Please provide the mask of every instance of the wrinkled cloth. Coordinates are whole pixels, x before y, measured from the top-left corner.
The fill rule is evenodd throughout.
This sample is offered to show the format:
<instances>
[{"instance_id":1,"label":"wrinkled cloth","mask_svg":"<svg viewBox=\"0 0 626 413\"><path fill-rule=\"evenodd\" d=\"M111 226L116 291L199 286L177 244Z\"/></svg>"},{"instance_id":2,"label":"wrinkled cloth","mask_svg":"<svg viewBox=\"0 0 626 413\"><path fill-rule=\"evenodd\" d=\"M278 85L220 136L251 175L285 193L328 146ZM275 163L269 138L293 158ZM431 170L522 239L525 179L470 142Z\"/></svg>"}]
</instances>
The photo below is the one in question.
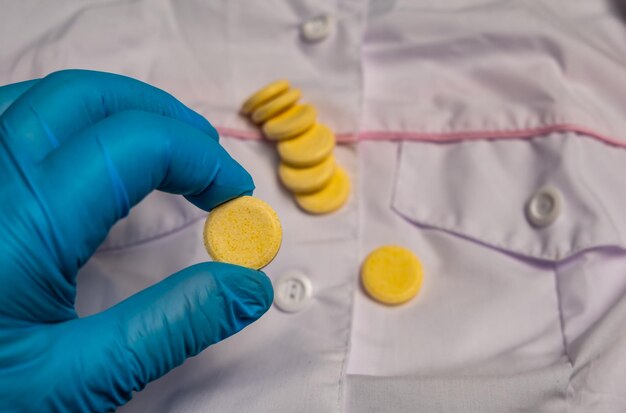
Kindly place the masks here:
<instances>
[{"instance_id":1,"label":"wrinkled cloth","mask_svg":"<svg viewBox=\"0 0 626 413\"><path fill-rule=\"evenodd\" d=\"M626 124L626 13L620 1L546 0L529 2L497 0L411 1L275 1L261 2L58 1L53 4L24 1L3 7L0 82L9 83L71 66L128 74L167 90L211 120L221 134L224 147L254 176L257 195L275 207L285 228L282 250L266 271L273 282L290 269L302 270L313 283L313 300L305 310L288 315L273 307L261 321L197 356L135 396L121 411L208 412L212 411L273 412L451 411L626 412L625 301L626 283L625 222ZM204 212L171 195L155 192L118 224L79 275L77 308L82 316L100 311L181 268L207 259L201 239ZM354 185L351 201L337 213L317 218L300 211L276 179L277 155L272 143L259 140L259 130L237 112L242 101L262 85L278 78L288 78L343 142L336 151L338 162L348 170ZM407 246L422 260L425 276L423 289L416 299L400 307L384 307L370 300L359 287L358 276L361 260L375 247L391 243ZM555 223L539 230L528 222L524 208L536 190L548 184L560 191L564 207ZM329 37L312 44L301 37L300 24L323 13L333 17Z\"/></svg>"}]
</instances>

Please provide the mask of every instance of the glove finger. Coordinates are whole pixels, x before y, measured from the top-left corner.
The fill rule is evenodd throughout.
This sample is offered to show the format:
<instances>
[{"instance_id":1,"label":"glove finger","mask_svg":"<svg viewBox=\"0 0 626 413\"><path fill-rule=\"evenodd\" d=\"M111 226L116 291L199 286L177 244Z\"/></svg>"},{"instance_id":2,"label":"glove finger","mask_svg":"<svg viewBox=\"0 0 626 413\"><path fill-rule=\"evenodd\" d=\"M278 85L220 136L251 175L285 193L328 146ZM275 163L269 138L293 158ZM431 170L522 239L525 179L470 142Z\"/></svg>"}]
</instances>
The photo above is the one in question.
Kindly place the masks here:
<instances>
[{"instance_id":1,"label":"glove finger","mask_svg":"<svg viewBox=\"0 0 626 413\"><path fill-rule=\"evenodd\" d=\"M37 83L40 79L35 79L27 81L11 84L0 87L0 117L12 103L24 93Z\"/></svg>"},{"instance_id":2,"label":"glove finger","mask_svg":"<svg viewBox=\"0 0 626 413\"><path fill-rule=\"evenodd\" d=\"M58 379L58 393L53 393L61 401L72 401L72 406L64 406L69 411L110 411L131 399L133 391L141 390L149 382L158 378L211 345L231 336L259 318L267 311L273 301L273 292L270 280L261 272L227 264L215 263L201 263L185 269L97 315L68 322L69 332L62 339L68 348L62 357L71 359L59 374L68 375L67 380Z\"/></svg>"},{"instance_id":3,"label":"glove finger","mask_svg":"<svg viewBox=\"0 0 626 413\"><path fill-rule=\"evenodd\" d=\"M80 70L64 70L46 76L20 97L7 109L2 118L3 133L7 146L16 154L20 155L20 162L37 163L51 151L73 135L105 118L126 110L139 110L153 113L176 119L196 128L217 141L219 135L207 120L164 91L132 78L109 73Z\"/></svg>"},{"instance_id":4,"label":"glove finger","mask_svg":"<svg viewBox=\"0 0 626 413\"><path fill-rule=\"evenodd\" d=\"M42 235L51 238L52 242L48 242L65 273L73 275L102 241L113 224L128 213L130 208L155 189L184 195L198 207L207 210L235 197L252 193L254 186L251 176L219 144L197 129L177 120L145 112L127 111L112 116L81 132L52 153L34 169L31 185L45 208L50 226Z\"/></svg>"}]
</instances>

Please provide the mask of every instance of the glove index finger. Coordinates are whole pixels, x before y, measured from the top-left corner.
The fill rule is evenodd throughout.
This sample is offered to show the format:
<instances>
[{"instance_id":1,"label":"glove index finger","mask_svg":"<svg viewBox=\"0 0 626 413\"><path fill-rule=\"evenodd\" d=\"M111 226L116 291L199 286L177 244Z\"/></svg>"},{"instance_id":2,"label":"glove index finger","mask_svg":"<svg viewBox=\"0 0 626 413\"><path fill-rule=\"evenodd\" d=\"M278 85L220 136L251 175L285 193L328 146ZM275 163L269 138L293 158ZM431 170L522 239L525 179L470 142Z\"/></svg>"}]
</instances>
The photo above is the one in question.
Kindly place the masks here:
<instances>
[{"instance_id":1,"label":"glove index finger","mask_svg":"<svg viewBox=\"0 0 626 413\"><path fill-rule=\"evenodd\" d=\"M31 88L20 96L6 111L3 116L3 121L13 133L5 138L9 146L24 158L34 163L39 162L49 153L74 135L104 119L127 110L139 110L175 119L197 129L214 140L218 140L218 134L214 127L203 117L183 104L167 92L135 79L110 73L82 70L64 70L51 74L40 80Z\"/></svg>"},{"instance_id":2,"label":"glove index finger","mask_svg":"<svg viewBox=\"0 0 626 413\"><path fill-rule=\"evenodd\" d=\"M219 143L187 124L170 118L143 112L127 111L112 116L87 129L50 154L37 168L38 178L36 182L40 196L46 204L52 225L63 230L50 232L61 238L52 244L60 246L58 253L65 256L64 262L69 266L82 265L102 241L114 223L128 214L130 208L155 189L184 195L197 206L207 211L232 198L251 193L254 188L253 180L246 170L233 159ZM78 268L66 268L74 272Z\"/></svg>"},{"instance_id":3,"label":"glove index finger","mask_svg":"<svg viewBox=\"0 0 626 413\"><path fill-rule=\"evenodd\" d=\"M0 116L5 112L8 107L24 93L34 86L40 79L35 79L26 81L10 84L0 87Z\"/></svg>"}]
</instances>

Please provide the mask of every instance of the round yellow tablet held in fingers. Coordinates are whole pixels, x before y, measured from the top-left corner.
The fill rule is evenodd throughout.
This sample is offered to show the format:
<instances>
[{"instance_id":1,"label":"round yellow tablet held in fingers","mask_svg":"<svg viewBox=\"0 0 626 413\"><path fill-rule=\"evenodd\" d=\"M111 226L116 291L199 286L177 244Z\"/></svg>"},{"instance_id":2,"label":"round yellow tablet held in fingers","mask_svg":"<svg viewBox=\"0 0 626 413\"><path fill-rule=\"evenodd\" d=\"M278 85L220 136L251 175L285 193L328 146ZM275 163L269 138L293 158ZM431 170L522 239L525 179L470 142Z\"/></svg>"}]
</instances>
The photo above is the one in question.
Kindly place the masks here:
<instances>
[{"instance_id":1,"label":"round yellow tablet held in fingers","mask_svg":"<svg viewBox=\"0 0 626 413\"><path fill-rule=\"evenodd\" d=\"M319 164L309 167L301 168L293 167L281 162L278 169L279 178L286 188L295 193L308 193L317 191L324 187L329 182L332 177L336 167L334 156L331 153L327 158L323 159Z\"/></svg>"},{"instance_id":2,"label":"round yellow tablet held in fingers","mask_svg":"<svg viewBox=\"0 0 626 413\"><path fill-rule=\"evenodd\" d=\"M332 151L335 146L335 136L331 129L321 123L317 123L300 135L290 139L279 141L277 145L278 152L283 162L296 167L305 167L315 165L328 156Z\"/></svg>"},{"instance_id":3,"label":"round yellow tablet held in fingers","mask_svg":"<svg viewBox=\"0 0 626 413\"><path fill-rule=\"evenodd\" d=\"M256 123L261 123L275 115L293 106L301 97L301 93L299 89L290 89L285 92L266 102L253 111L251 118Z\"/></svg>"},{"instance_id":4,"label":"round yellow tablet held in fingers","mask_svg":"<svg viewBox=\"0 0 626 413\"><path fill-rule=\"evenodd\" d=\"M384 304L391 305L396 305L404 303L410 300L420 291L423 280L423 269L420 261L411 251L403 247L392 245L388 245L376 249L367 256L361 268L361 279L364 290L374 299Z\"/></svg>"},{"instance_id":5,"label":"round yellow tablet held in fingers","mask_svg":"<svg viewBox=\"0 0 626 413\"><path fill-rule=\"evenodd\" d=\"M266 202L251 196L242 196L218 206L209 213L204 226L204 241L206 249L214 261L230 263L239 265L254 269L262 268L271 262L279 250L282 239L282 228L276 212Z\"/></svg>"},{"instance_id":6,"label":"round yellow tablet held in fingers","mask_svg":"<svg viewBox=\"0 0 626 413\"><path fill-rule=\"evenodd\" d=\"M343 168L336 166L332 176L327 184L322 188L315 192L304 194L295 194L295 200L300 207L307 212L314 214L323 214L332 212L338 209L345 204L349 197L351 187L349 178L346 172Z\"/></svg>"},{"instance_id":7,"label":"round yellow tablet held in fingers","mask_svg":"<svg viewBox=\"0 0 626 413\"><path fill-rule=\"evenodd\" d=\"M317 114L315 108L309 104L297 104L278 115L270 119L263 125L262 129L264 134L268 139L275 140L279 140L288 139L299 135L314 125Z\"/></svg>"},{"instance_id":8,"label":"round yellow tablet held in fingers","mask_svg":"<svg viewBox=\"0 0 626 413\"><path fill-rule=\"evenodd\" d=\"M253 112L258 107L267 101L288 90L290 86L288 81L284 80L278 80L267 85L250 96L245 101L242 106L241 111L243 114L247 115Z\"/></svg>"}]
</instances>

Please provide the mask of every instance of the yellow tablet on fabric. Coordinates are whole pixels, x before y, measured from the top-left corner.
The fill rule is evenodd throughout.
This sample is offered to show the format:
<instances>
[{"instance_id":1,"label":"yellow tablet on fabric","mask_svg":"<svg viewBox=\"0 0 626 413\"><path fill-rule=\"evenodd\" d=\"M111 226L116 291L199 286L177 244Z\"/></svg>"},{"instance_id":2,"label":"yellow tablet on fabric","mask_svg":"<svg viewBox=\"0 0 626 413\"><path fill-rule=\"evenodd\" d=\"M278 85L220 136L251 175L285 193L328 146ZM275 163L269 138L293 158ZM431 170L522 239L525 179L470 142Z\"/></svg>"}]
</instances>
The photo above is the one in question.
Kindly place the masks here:
<instances>
[{"instance_id":1,"label":"yellow tablet on fabric","mask_svg":"<svg viewBox=\"0 0 626 413\"><path fill-rule=\"evenodd\" d=\"M361 268L361 279L363 287L369 296L383 304L394 305L405 303L417 295L421 288L423 280L423 269L420 261L411 251L403 247L394 245L388 245L376 249L367 256Z\"/></svg>"},{"instance_id":2,"label":"yellow tablet on fabric","mask_svg":"<svg viewBox=\"0 0 626 413\"><path fill-rule=\"evenodd\" d=\"M248 115L264 103L280 94L285 92L289 89L290 85L287 80L278 80L265 86L246 99L242 106L241 111L243 114Z\"/></svg>"},{"instance_id":3,"label":"yellow tablet on fabric","mask_svg":"<svg viewBox=\"0 0 626 413\"><path fill-rule=\"evenodd\" d=\"M329 156L335 147L335 136L332 130L325 125L317 123L303 133L290 139L278 141L277 148L279 155L284 162L292 166L301 167L313 166Z\"/></svg>"},{"instance_id":4,"label":"yellow tablet on fabric","mask_svg":"<svg viewBox=\"0 0 626 413\"><path fill-rule=\"evenodd\" d=\"M290 89L285 92L269 100L254 110L251 116L254 123L261 123L277 115L295 105L302 95L299 89Z\"/></svg>"},{"instance_id":5,"label":"yellow tablet on fabric","mask_svg":"<svg viewBox=\"0 0 626 413\"><path fill-rule=\"evenodd\" d=\"M314 125L317 114L315 108L309 104L298 104L283 112L277 116L270 119L263 125L262 130L265 136L271 140L281 140L295 137L304 132Z\"/></svg>"},{"instance_id":6,"label":"yellow tablet on fabric","mask_svg":"<svg viewBox=\"0 0 626 413\"><path fill-rule=\"evenodd\" d=\"M317 191L321 189L329 183L335 171L336 165L334 156L331 154L325 159L318 164L310 167L301 168L291 166L281 162L278 169L279 178L285 187L295 193L309 193Z\"/></svg>"},{"instance_id":7,"label":"yellow tablet on fabric","mask_svg":"<svg viewBox=\"0 0 626 413\"><path fill-rule=\"evenodd\" d=\"M315 192L304 194L295 194L295 199L297 203L303 210L312 214L323 214L335 211L345 204L349 197L351 190L350 180L346 171L342 168L337 166L329 182L321 189Z\"/></svg>"}]
</instances>

